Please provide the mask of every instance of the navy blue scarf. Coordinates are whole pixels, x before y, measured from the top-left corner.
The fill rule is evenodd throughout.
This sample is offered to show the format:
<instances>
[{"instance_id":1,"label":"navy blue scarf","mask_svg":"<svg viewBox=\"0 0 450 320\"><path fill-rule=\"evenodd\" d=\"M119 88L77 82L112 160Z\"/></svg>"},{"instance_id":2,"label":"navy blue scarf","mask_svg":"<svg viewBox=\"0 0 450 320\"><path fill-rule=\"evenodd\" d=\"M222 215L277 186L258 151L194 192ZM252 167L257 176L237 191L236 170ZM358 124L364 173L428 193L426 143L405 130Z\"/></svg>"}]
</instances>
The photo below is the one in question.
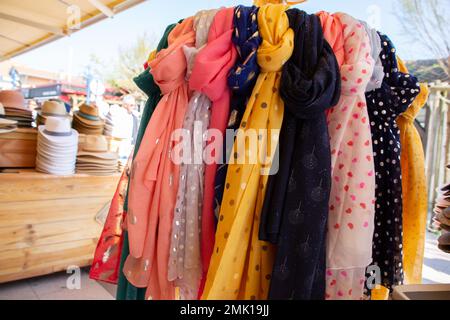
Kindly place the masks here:
<instances>
[{"instance_id":1,"label":"navy blue scarf","mask_svg":"<svg viewBox=\"0 0 450 320\"><path fill-rule=\"evenodd\" d=\"M230 104L230 114L227 129L238 129L248 101L259 73L259 67L257 63L257 50L262 40L258 33L258 27L257 20L258 8L254 6L249 7L243 6L237 6L235 9L234 24L234 31L232 40L236 47L238 53L238 57L235 65L230 71L228 78L228 86L232 89L232 94ZM228 165L226 164L233 144L229 143L229 150L226 149L226 143L223 151L224 159L224 163L218 167L215 179L215 207L216 219L218 214L222 200Z\"/></svg>"},{"instance_id":2,"label":"navy blue scarf","mask_svg":"<svg viewBox=\"0 0 450 320\"><path fill-rule=\"evenodd\" d=\"M400 141L399 130L395 121L398 115L404 112L419 93L420 89L417 78L411 75L399 72L394 45L386 35L380 34L382 49L380 55L385 75L381 88L366 93L366 97L371 127L376 177L375 226L373 241L373 262L380 267L381 271L382 284L390 289L392 285L403 284L403 271L402 262L403 258L402 247L402 195L400 153Z\"/></svg>"},{"instance_id":3,"label":"navy blue scarf","mask_svg":"<svg viewBox=\"0 0 450 320\"><path fill-rule=\"evenodd\" d=\"M269 178L262 215L259 233L259 238L277 244L277 253L272 275L269 299L325 299L325 246L328 205L331 183L331 156L325 110L337 104L340 96L340 81L339 66L332 49L324 38L320 20L316 15L309 15L297 9L289 9L287 13L291 27L295 33L294 51L289 61L284 65L281 80L280 92L285 104L285 110L279 145L280 155L279 173Z\"/></svg>"}]
</instances>

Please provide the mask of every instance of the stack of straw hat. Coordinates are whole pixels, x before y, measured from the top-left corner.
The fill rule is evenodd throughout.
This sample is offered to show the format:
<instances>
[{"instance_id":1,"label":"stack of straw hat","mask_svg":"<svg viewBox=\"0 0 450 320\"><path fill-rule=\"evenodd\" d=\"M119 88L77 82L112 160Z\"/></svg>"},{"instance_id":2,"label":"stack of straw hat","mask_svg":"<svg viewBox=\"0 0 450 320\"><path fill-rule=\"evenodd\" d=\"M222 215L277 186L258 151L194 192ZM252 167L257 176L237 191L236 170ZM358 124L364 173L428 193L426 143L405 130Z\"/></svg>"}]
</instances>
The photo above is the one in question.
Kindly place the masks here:
<instances>
[{"instance_id":1,"label":"stack of straw hat","mask_svg":"<svg viewBox=\"0 0 450 320\"><path fill-rule=\"evenodd\" d=\"M103 132L104 124L103 120L99 117L99 113L97 107L93 105L84 104L80 106L79 110L74 112L73 124L73 128L79 132L88 135L101 135Z\"/></svg>"},{"instance_id":2,"label":"stack of straw hat","mask_svg":"<svg viewBox=\"0 0 450 320\"><path fill-rule=\"evenodd\" d=\"M76 169L77 173L85 173L93 175L111 175L118 172L118 154L108 150L108 143L105 136L99 135L87 135L80 149L77 156Z\"/></svg>"},{"instance_id":3,"label":"stack of straw hat","mask_svg":"<svg viewBox=\"0 0 450 320\"><path fill-rule=\"evenodd\" d=\"M73 174L75 170L76 156L78 148L78 133L71 128L70 121L67 117L47 117L45 125L38 126L37 158L36 156L36 171L58 175L68 175Z\"/></svg>"},{"instance_id":4,"label":"stack of straw hat","mask_svg":"<svg viewBox=\"0 0 450 320\"><path fill-rule=\"evenodd\" d=\"M70 116L66 109L64 103L58 100L49 100L44 102L41 108L37 111L37 115L36 122L37 126L44 124L47 117L60 117L65 118L65 117L69 118Z\"/></svg>"},{"instance_id":5,"label":"stack of straw hat","mask_svg":"<svg viewBox=\"0 0 450 320\"><path fill-rule=\"evenodd\" d=\"M442 230L442 234L438 239L438 248L445 252L450 253L450 183L449 183L437 189L438 195L435 204L434 211L435 215L433 220L435 226ZM450 165L447 165L447 168L450 169Z\"/></svg>"},{"instance_id":6,"label":"stack of straw hat","mask_svg":"<svg viewBox=\"0 0 450 320\"><path fill-rule=\"evenodd\" d=\"M4 107L5 111L6 119L17 121L17 125L20 127L32 127L32 113L30 109L26 105L25 100L23 96L19 91L9 90L0 91L0 102Z\"/></svg>"},{"instance_id":7,"label":"stack of straw hat","mask_svg":"<svg viewBox=\"0 0 450 320\"><path fill-rule=\"evenodd\" d=\"M16 130L17 128L17 121L13 120L6 119L5 112L3 105L0 102L0 134L5 133L11 132Z\"/></svg>"}]
</instances>

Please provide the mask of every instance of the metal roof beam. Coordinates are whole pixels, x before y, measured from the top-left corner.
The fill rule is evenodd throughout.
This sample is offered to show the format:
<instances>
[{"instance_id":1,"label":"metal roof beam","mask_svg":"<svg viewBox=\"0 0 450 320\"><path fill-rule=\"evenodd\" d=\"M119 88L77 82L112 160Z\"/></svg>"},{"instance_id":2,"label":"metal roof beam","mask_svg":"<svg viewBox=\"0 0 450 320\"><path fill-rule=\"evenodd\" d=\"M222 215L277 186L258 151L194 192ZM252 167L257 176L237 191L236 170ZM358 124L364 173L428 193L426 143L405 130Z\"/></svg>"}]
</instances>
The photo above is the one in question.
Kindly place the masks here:
<instances>
[{"instance_id":1,"label":"metal roof beam","mask_svg":"<svg viewBox=\"0 0 450 320\"><path fill-rule=\"evenodd\" d=\"M111 18L114 16L114 12L107 6L98 0L89 0L90 3L96 8L108 17Z\"/></svg>"}]
</instances>

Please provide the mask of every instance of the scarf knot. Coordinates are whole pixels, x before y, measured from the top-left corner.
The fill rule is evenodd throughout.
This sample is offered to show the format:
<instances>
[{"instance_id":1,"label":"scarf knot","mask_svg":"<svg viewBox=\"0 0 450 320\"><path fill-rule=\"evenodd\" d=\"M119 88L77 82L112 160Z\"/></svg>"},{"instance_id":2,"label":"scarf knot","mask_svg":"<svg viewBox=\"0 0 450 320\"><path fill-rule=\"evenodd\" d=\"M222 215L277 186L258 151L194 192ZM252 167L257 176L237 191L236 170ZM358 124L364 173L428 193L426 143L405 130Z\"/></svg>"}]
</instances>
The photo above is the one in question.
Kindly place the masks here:
<instances>
[{"instance_id":1,"label":"scarf knot","mask_svg":"<svg viewBox=\"0 0 450 320\"><path fill-rule=\"evenodd\" d=\"M190 88L194 90L200 91L205 94L213 101L218 100L223 94L227 88L226 78L229 70L235 61L237 53L232 43L231 38L233 31L233 22L234 8L225 8L218 11L210 27L207 44L197 55L194 63L194 67L189 82Z\"/></svg>"},{"instance_id":2,"label":"scarf knot","mask_svg":"<svg viewBox=\"0 0 450 320\"><path fill-rule=\"evenodd\" d=\"M295 35L295 39L300 39L295 45L292 56L283 68L281 82L280 93L284 100L286 109L290 111L296 117L300 119L310 119L323 115L325 110L335 105L339 100L340 92L339 66L332 49L326 41L324 41L322 29L319 18L314 15L309 15L304 12L297 9L291 9L286 12L290 22L290 26L294 31Z\"/></svg>"},{"instance_id":3,"label":"scarf knot","mask_svg":"<svg viewBox=\"0 0 450 320\"><path fill-rule=\"evenodd\" d=\"M194 17L194 29L196 33L195 47L182 46L186 57L187 65L186 77L186 81L189 81L192 71L194 67L195 61L197 55L207 43L209 30L213 20L215 16L219 9L214 9L210 10L203 10L198 12Z\"/></svg>"},{"instance_id":4,"label":"scarf knot","mask_svg":"<svg viewBox=\"0 0 450 320\"><path fill-rule=\"evenodd\" d=\"M287 9L287 6L281 5L265 5L259 9L258 18L259 33L263 36L263 40L257 52L257 60L262 72L280 72L283 66L291 56L293 49L294 33L292 29L287 28L285 32L281 33L277 30L284 30L283 26L289 26L289 21L287 15L285 14L278 15L274 14L278 10L278 6L283 6Z\"/></svg>"},{"instance_id":5,"label":"scarf knot","mask_svg":"<svg viewBox=\"0 0 450 320\"><path fill-rule=\"evenodd\" d=\"M342 66L344 59L344 43L343 26L338 16L331 14L325 11L321 11L317 13L317 15L321 21L322 29L327 41L332 48L338 62L339 66Z\"/></svg>"},{"instance_id":6,"label":"scarf knot","mask_svg":"<svg viewBox=\"0 0 450 320\"><path fill-rule=\"evenodd\" d=\"M371 48L371 55L375 63L371 78L367 86L365 91L368 92L380 88L384 77L384 73L383 68L381 61L380 54L382 50L381 45L381 40L379 36L377 31L369 26L365 21L361 21L369 37L370 44Z\"/></svg>"},{"instance_id":7,"label":"scarf knot","mask_svg":"<svg viewBox=\"0 0 450 320\"><path fill-rule=\"evenodd\" d=\"M385 75L381 88L375 90L367 93L367 100L376 101L377 105L377 110L374 110L374 115L383 119L387 122L391 122L395 120L398 115L406 111L409 105L413 102L415 98L420 92L420 84L415 76L401 72L400 73L396 57L396 50L392 42L386 35L379 33L381 41L382 49L380 55L382 62Z\"/></svg>"},{"instance_id":8,"label":"scarf knot","mask_svg":"<svg viewBox=\"0 0 450 320\"><path fill-rule=\"evenodd\" d=\"M193 18L191 17L184 20L173 29L169 37L169 47L160 51L156 56L156 58L149 63L150 71L154 78L155 83L158 85L163 95L170 93L179 87L185 82L185 78L187 65L185 56L183 50L183 46L193 47L195 40L195 32L193 28Z\"/></svg>"},{"instance_id":9,"label":"scarf knot","mask_svg":"<svg viewBox=\"0 0 450 320\"><path fill-rule=\"evenodd\" d=\"M341 75L341 81L342 95L351 96L359 94L364 94L366 88L372 76L374 65L374 59L370 56L370 42L366 31L363 25L358 21L346 14L342 13L337 13L334 15L338 17L342 24L344 39L344 62L340 69ZM368 48L369 50L364 50Z\"/></svg>"}]
</instances>

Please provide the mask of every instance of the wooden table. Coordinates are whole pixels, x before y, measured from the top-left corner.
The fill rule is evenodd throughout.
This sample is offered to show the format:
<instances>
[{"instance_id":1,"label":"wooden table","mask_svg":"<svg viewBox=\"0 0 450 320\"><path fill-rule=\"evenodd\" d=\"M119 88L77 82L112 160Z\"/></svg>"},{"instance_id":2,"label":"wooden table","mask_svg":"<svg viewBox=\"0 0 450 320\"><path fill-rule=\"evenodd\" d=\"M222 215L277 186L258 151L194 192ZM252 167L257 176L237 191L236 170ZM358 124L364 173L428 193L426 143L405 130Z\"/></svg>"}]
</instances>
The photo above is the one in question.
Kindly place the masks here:
<instances>
[{"instance_id":1,"label":"wooden table","mask_svg":"<svg viewBox=\"0 0 450 320\"><path fill-rule=\"evenodd\" d=\"M32 170L17 170L16 172L0 173L0 283L42 275L64 270L71 265L86 266L91 264L93 255L102 226L95 218L99 211L107 210L116 188L121 174L103 177L78 174L63 177L39 173Z\"/></svg>"}]
</instances>

